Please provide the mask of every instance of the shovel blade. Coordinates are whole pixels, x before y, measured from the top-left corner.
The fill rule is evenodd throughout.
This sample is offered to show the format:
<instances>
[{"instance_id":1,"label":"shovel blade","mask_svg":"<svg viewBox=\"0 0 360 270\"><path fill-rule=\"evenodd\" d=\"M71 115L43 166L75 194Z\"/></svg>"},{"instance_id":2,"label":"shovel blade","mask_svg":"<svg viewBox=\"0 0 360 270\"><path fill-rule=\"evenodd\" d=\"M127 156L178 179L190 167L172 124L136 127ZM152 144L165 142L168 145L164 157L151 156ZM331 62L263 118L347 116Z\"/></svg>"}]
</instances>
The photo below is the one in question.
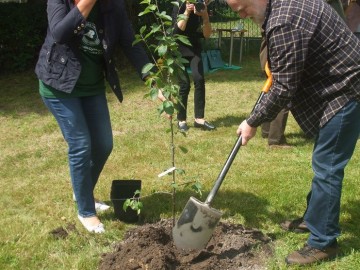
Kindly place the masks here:
<instances>
[{"instance_id":1,"label":"shovel blade","mask_svg":"<svg viewBox=\"0 0 360 270\"><path fill-rule=\"evenodd\" d=\"M194 197L190 197L182 213L177 222L173 228L172 232L174 243L177 248L186 249L203 249L211 238L212 234L216 227L222 215L222 213L206 204L201 202Z\"/></svg>"}]
</instances>

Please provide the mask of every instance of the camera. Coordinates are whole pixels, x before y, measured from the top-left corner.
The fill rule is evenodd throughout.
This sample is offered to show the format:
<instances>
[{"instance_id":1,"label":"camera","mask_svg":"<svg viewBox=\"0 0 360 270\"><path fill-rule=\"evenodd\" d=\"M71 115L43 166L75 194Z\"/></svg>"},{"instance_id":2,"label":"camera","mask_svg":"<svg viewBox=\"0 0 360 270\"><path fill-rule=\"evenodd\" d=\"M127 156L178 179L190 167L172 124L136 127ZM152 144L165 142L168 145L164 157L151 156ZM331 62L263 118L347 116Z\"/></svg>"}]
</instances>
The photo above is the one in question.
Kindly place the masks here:
<instances>
[{"instance_id":1,"label":"camera","mask_svg":"<svg viewBox=\"0 0 360 270\"><path fill-rule=\"evenodd\" d=\"M205 4L204 0L196 0L195 7L195 8L197 11L201 11L205 9Z\"/></svg>"}]
</instances>

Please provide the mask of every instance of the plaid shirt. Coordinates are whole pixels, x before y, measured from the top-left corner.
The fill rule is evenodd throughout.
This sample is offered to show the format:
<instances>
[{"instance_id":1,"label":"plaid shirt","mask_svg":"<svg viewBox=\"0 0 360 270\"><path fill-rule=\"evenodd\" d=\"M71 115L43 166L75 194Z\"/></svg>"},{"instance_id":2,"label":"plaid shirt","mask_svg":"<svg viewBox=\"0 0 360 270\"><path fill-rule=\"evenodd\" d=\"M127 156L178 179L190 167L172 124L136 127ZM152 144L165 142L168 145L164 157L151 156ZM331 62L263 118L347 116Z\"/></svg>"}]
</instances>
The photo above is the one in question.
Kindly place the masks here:
<instances>
[{"instance_id":1,"label":"plaid shirt","mask_svg":"<svg viewBox=\"0 0 360 270\"><path fill-rule=\"evenodd\" d=\"M269 0L263 27L268 47L268 60L273 79L273 84L268 94L265 95L261 102L250 115L247 121L250 126L257 127L262 123L274 119L280 110L290 104L292 114L306 134L312 136L316 135L321 127L325 125L335 114L351 100L360 101L360 42L351 32L342 20L330 6L321 0Z\"/></svg>"}]
</instances>

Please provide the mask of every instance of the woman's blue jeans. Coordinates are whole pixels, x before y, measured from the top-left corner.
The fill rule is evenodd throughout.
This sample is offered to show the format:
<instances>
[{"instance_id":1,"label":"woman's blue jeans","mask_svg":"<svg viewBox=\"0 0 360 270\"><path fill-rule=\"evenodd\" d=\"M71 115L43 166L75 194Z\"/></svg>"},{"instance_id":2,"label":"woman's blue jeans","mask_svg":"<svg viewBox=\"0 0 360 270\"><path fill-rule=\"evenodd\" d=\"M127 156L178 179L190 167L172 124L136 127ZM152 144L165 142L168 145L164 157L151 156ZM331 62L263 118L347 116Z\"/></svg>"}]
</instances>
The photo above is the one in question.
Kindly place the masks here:
<instances>
[{"instance_id":1,"label":"woman's blue jeans","mask_svg":"<svg viewBox=\"0 0 360 270\"><path fill-rule=\"evenodd\" d=\"M342 187L342 183L344 176L344 170L354 151L360 132L360 102L352 101L345 106L324 126L320 130L316 138L312 158L312 166L314 173L311 190L307 198L307 209L304 216L304 219L311 233L308 239L309 245L318 249L323 249L335 242L340 233L339 221L340 209L340 203Z\"/></svg>"},{"instance_id":2,"label":"woman's blue jeans","mask_svg":"<svg viewBox=\"0 0 360 270\"><path fill-rule=\"evenodd\" d=\"M56 119L64 137L68 145L68 156L72 185L78 206L79 215L83 217L90 217L96 215L94 196L93 192L100 174L113 147L113 139L109 113L105 94L94 96L70 98L43 98L44 102Z\"/></svg>"}]
</instances>

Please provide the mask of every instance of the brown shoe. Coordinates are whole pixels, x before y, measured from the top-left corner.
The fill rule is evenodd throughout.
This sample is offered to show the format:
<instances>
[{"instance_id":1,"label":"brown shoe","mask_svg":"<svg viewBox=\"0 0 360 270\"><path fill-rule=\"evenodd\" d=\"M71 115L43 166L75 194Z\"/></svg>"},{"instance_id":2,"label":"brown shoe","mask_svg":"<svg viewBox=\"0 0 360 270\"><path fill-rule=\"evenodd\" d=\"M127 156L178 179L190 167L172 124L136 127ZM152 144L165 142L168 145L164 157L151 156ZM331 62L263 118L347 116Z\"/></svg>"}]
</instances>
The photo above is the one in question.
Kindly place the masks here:
<instances>
[{"instance_id":1,"label":"brown shoe","mask_svg":"<svg viewBox=\"0 0 360 270\"><path fill-rule=\"evenodd\" d=\"M299 219L291 220L287 220L281 223L280 224L281 228L287 231L292 231L298 233L305 233L309 232L309 230L303 218L297 218Z\"/></svg>"},{"instance_id":2,"label":"brown shoe","mask_svg":"<svg viewBox=\"0 0 360 270\"><path fill-rule=\"evenodd\" d=\"M310 246L306 244L305 244L303 248L298 251L296 251L287 256L285 260L287 264L300 265L304 265L311 264L317 262L328 260L335 258L338 254L339 252L339 248L336 241L332 244L332 245L328 247L321 250Z\"/></svg>"}]
</instances>

